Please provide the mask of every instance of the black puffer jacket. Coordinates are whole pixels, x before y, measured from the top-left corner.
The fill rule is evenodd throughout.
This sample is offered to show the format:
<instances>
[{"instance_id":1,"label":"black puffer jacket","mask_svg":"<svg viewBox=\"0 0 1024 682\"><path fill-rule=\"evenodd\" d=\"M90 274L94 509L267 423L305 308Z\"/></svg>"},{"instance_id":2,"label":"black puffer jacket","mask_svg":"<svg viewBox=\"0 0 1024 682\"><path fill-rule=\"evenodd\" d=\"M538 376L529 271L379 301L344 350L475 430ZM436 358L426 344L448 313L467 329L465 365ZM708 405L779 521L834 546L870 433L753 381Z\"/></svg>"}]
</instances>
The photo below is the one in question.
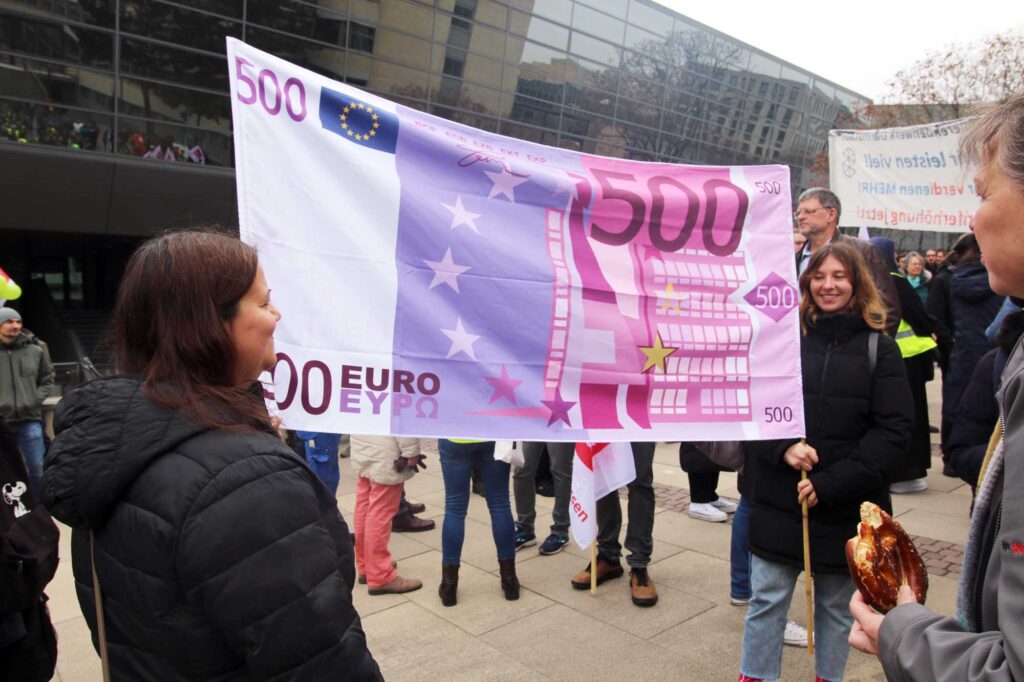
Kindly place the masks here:
<instances>
[{"instance_id":1,"label":"black puffer jacket","mask_svg":"<svg viewBox=\"0 0 1024 682\"><path fill-rule=\"evenodd\" d=\"M912 401L900 352L894 340L879 333L876 366L872 375L868 355L869 328L860 316L849 314L822 315L801 342L801 355L807 442L816 449L820 461L809 474L820 502L809 511L812 570L828 573L846 573L845 542L856 533L860 503L869 500L891 512L888 484L903 462L913 421ZM764 559L802 567L802 517L796 494L800 473L784 462L783 455L796 439L750 443L747 466L754 481L751 509L750 550Z\"/></svg>"},{"instance_id":2,"label":"black puffer jacket","mask_svg":"<svg viewBox=\"0 0 1024 682\"><path fill-rule=\"evenodd\" d=\"M381 677L352 604L353 552L347 528L331 493L293 452L270 433L238 433L204 430L175 413L149 403L136 379L119 378L94 381L65 396L57 410L57 436L46 459L43 498L55 517L73 527L72 558L79 603L97 642L89 538L94 531L97 572L103 595L112 680L375 680Z\"/></svg>"},{"instance_id":3,"label":"black puffer jacket","mask_svg":"<svg viewBox=\"0 0 1024 682\"><path fill-rule=\"evenodd\" d=\"M975 367L982 356L995 346L985 337L985 331L995 317L1005 298L994 293L989 286L987 270L981 261L970 261L957 267L950 281L952 312L955 323L954 345L950 355L948 371L943 375L943 416L953 421L960 406L960 398L970 379Z\"/></svg>"}]
</instances>

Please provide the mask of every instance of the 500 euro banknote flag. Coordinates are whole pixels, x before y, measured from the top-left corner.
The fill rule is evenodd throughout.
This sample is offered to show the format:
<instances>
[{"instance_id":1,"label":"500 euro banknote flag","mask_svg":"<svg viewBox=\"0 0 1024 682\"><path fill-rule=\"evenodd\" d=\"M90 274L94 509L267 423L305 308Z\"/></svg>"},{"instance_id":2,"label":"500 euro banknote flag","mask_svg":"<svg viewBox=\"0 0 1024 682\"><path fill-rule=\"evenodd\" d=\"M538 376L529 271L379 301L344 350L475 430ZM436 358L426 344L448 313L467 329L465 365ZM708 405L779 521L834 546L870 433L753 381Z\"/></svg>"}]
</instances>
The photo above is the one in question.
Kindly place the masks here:
<instances>
[{"instance_id":1,"label":"500 euro banknote flag","mask_svg":"<svg viewBox=\"0 0 1024 682\"><path fill-rule=\"evenodd\" d=\"M789 180L786 167L703 167L633 162L556 149L484 132L401 106L288 63L231 38L228 42L241 236L256 248L282 318L275 335L278 362L267 382L266 399L289 428L327 432L564 441L625 441L752 439L803 435L795 266L792 252Z\"/></svg>"}]
</instances>

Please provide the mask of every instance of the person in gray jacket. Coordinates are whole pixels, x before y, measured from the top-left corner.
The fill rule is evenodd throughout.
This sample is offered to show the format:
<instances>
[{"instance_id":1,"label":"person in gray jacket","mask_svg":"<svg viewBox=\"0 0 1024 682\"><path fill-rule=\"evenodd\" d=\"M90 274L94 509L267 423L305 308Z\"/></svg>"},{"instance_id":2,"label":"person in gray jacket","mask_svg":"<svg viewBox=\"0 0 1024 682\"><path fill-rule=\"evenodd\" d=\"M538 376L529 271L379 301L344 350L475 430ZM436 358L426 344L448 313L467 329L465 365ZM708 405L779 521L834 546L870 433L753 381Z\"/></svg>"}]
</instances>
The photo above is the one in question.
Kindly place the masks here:
<instances>
[{"instance_id":1,"label":"person in gray jacket","mask_svg":"<svg viewBox=\"0 0 1024 682\"><path fill-rule=\"evenodd\" d=\"M45 450L42 415L42 401L55 393L52 365L47 351L38 339L23 329L21 315L14 309L0 306L0 414L14 432L28 472L29 484L35 495L40 492Z\"/></svg>"},{"instance_id":2,"label":"person in gray jacket","mask_svg":"<svg viewBox=\"0 0 1024 682\"><path fill-rule=\"evenodd\" d=\"M956 618L942 616L917 603L908 587L901 588L899 605L883 617L868 607L858 592L850 602L856 622L849 641L856 649L877 654L889 680L1024 680L1024 494L1024 352L1020 340L1005 367L998 396L1002 436L982 467L959 586ZM962 159L979 167L974 180L981 202L971 223L987 265L991 288L1002 295L1024 296L1024 91L973 120L961 144Z\"/></svg>"}]
</instances>

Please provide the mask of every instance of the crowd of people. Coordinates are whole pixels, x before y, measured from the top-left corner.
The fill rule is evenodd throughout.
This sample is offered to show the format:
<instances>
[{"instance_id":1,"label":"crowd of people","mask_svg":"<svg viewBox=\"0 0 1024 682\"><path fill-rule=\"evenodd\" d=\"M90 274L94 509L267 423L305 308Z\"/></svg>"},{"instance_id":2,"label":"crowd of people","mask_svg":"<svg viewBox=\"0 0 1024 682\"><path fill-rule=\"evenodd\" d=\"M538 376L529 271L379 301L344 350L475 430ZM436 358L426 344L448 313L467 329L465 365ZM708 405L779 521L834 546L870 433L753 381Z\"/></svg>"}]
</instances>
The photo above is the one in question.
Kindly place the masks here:
<instances>
[{"instance_id":1,"label":"crowd of people","mask_svg":"<svg viewBox=\"0 0 1024 682\"><path fill-rule=\"evenodd\" d=\"M80 606L111 680L334 679L381 680L351 595L363 583L371 596L422 589L423 579L400 575L388 548L391 531L429 530L434 522L412 516L424 506L404 497L404 483L427 465L422 440L351 435L352 473L358 478L351 530L337 508L338 436L300 432L298 458L264 403L258 377L276 363L273 334L280 319L254 248L216 231L181 231L154 237L136 250L124 273L111 325L118 376L92 381L62 397L44 467L40 404L54 389L47 347L25 330L17 310L0 307L0 432L3 496L0 620L0 667L15 680L46 680L52 673L57 650L42 591L56 567L57 532L49 513L72 528L71 559ZM690 479L693 518L719 523L733 515L730 602L747 609L737 665L739 681L779 679L783 645L806 639L786 617L805 560L801 528L806 512L814 591L817 680L841 681L851 647L878 655L887 677L900 680L1024 679L1023 553L1024 511L1018 489L1024 433L1024 351L1019 340L1024 316L1024 94L974 119L963 142L963 157L975 161L981 203L971 227L943 259L938 252L897 254L890 239L860 240L839 233L841 203L833 192L815 187L800 194L795 213L801 362L806 438L731 444L680 443L680 461ZM866 499L891 512L891 495L923 491L931 454L925 387L937 363L943 376L943 408L940 437L945 473L962 477L975 493L955 618L933 613L902 588L898 607L883 615L866 604L849 575L845 551ZM474 474L479 478L490 517L500 591L508 601L520 598L515 553L538 544L535 471L546 452L553 479L552 525L538 552L556 554L568 543L572 443L527 443L517 471L487 442L447 438L437 442L445 493L438 599L447 608L459 604L459 572ZM596 557L565 586L583 590L624 576L623 549L633 604L647 609L659 603L650 565L655 517L653 474L655 443L633 442L636 477L628 486L626 533L618 492L598 500ZM728 467L740 471L738 502L717 496L718 472Z\"/></svg>"}]
</instances>

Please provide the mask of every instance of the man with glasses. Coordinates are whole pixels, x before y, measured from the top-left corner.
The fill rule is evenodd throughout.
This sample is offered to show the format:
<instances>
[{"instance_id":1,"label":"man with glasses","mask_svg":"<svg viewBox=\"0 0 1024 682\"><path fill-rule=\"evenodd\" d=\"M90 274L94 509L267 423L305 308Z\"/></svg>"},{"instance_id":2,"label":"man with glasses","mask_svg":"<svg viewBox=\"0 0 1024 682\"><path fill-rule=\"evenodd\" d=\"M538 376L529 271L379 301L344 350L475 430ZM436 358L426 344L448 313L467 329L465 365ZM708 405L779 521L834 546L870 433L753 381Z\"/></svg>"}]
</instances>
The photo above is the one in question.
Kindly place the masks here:
<instances>
[{"instance_id":1,"label":"man with glasses","mask_svg":"<svg viewBox=\"0 0 1024 682\"><path fill-rule=\"evenodd\" d=\"M806 268L812 254L828 243L841 241L857 249L863 257L886 306L886 332L893 337L900 323L901 313L893 279L881 255L873 245L866 241L842 235L838 229L841 206L838 196L828 189L816 187L805 190L799 197L795 216L799 231L808 238L803 248L796 255L798 274L802 274Z\"/></svg>"}]
</instances>

